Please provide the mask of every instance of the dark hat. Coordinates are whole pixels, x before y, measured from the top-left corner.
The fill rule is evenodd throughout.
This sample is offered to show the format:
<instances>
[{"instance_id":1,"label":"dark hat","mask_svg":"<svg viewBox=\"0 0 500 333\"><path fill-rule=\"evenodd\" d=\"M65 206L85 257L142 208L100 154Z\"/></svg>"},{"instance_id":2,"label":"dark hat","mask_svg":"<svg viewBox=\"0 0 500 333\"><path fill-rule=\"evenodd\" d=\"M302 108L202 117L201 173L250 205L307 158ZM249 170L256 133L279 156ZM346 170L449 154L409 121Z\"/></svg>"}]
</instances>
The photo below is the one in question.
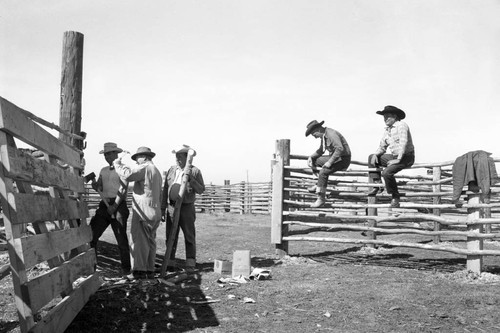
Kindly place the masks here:
<instances>
[{"instance_id":1,"label":"dark hat","mask_svg":"<svg viewBox=\"0 0 500 333\"><path fill-rule=\"evenodd\" d=\"M383 115L387 113L392 113L396 114L399 119L404 119L406 115L405 116L405 112L398 108L390 105L387 106L386 105L382 111L376 111L377 114Z\"/></svg>"},{"instance_id":2,"label":"dark hat","mask_svg":"<svg viewBox=\"0 0 500 333\"><path fill-rule=\"evenodd\" d=\"M106 153L115 151L119 153L123 152L124 151L120 148L118 148L117 144L112 142L106 142L108 143L104 143L104 149L99 152L100 154L104 154Z\"/></svg>"},{"instance_id":3,"label":"dark hat","mask_svg":"<svg viewBox=\"0 0 500 333\"><path fill-rule=\"evenodd\" d=\"M138 154L139 155L146 155L151 157L152 159L156 154L152 152L150 148L146 147L140 147L136 150L138 151L130 157L134 160L136 160Z\"/></svg>"},{"instance_id":4,"label":"dark hat","mask_svg":"<svg viewBox=\"0 0 500 333\"><path fill-rule=\"evenodd\" d=\"M312 120L307 126L307 129L305 133L305 135L306 137L312 133L318 127L322 126L324 123L324 121L318 122L316 120Z\"/></svg>"}]
</instances>

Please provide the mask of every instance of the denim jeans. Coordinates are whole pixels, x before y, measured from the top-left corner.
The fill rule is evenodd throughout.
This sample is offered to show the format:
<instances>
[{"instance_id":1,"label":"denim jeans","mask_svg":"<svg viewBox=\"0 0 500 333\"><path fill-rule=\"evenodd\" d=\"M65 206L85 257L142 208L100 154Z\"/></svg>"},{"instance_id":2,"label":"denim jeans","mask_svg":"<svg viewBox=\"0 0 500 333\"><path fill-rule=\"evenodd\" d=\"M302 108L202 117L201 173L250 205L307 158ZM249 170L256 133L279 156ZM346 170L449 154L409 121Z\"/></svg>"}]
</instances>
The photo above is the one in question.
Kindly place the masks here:
<instances>
[{"instance_id":1,"label":"denim jeans","mask_svg":"<svg viewBox=\"0 0 500 333\"><path fill-rule=\"evenodd\" d=\"M381 172L374 171L369 173L374 181L380 181L382 176L384 178L386 189L388 194L391 194L393 198L399 198L400 195L395 177L395 174L404 169L410 167L414 164L415 157L414 154L405 154L399 163L388 166L387 165L390 160L397 159L397 155L388 154L384 154L378 157L379 162L375 165L371 164L371 159L374 154L371 154L368 159L368 165L370 168L381 167L387 167Z\"/></svg>"},{"instance_id":2,"label":"denim jeans","mask_svg":"<svg viewBox=\"0 0 500 333\"><path fill-rule=\"evenodd\" d=\"M328 183L328 177L336 171L345 170L349 167L351 160L351 156L342 156L340 161L337 162L332 165L331 168L324 168L323 165L329 160L331 156L325 155L318 158L314 161L314 165L320 167L317 184L317 188L326 188Z\"/></svg>"}]
</instances>

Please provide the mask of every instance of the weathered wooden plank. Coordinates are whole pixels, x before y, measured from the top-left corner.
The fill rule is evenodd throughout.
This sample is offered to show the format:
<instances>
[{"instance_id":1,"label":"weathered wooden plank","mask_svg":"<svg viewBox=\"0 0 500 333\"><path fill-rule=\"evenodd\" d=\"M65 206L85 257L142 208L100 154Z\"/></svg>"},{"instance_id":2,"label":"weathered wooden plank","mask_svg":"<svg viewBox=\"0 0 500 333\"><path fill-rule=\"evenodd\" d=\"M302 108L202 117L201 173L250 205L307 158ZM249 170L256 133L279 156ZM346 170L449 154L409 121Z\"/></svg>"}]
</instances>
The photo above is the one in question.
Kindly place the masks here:
<instances>
[{"instance_id":1,"label":"weathered wooden plank","mask_svg":"<svg viewBox=\"0 0 500 333\"><path fill-rule=\"evenodd\" d=\"M92 294L98 290L101 284L98 274L93 274L81 282L78 287L74 289L72 293L66 297L35 325L31 328L30 332L36 333L40 332L64 332L76 316L84 306Z\"/></svg>"},{"instance_id":2,"label":"weathered wooden plank","mask_svg":"<svg viewBox=\"0 0 500 333\"><path fill-rule=\"evenodd\" d=\"M22 141L63 161L76 168L81 169L80 153L75 149L59 140L47 131L27 117L24 113L22 109L0 96L0 129L12 135Z\"/></svg>"},{"instance_id":3,"label":"weathered wooden plank","mask_svg":"<svg viewBox=\"0 0 500 333\"><path fill-rule=\"evenodd\" d=\"M16 221L12 221L13 224L18 224L42 221L66 220L73 219L84 219L90 216L87 208L87 204L83 201L78 201L74 199L70 198L65 199L61 198L52 198L47 191L47 194L43 193L34 194L20 193L16 193L12 194L13 199L11 204L15 209L17 213L17 217Z\"/></svg>"},{"instance_id":4,"label":"weathered wooden plank","mask_svg":"<svg viewBox=\"0 0 500 333\"><path fill-rule=\"evenodd\" d=\"M80 193L84 193L85 190L83 177L77 176L68 168L64 168L58 165L54 165L47 162L42 159L35 158L30 155L12 147L8 147L9 167L6 171L5 176L18 180L23 180L35 185L47 187L48 186L53 186Z\"/></svg>"},{"instance_id":5,"label":"weathered wooden plank","mask_svg":"<svg viewBox=\"0 0 500 333\"><path fill-rule=\"evenodd\" d=\"M27 269L39 263L45 261L58 255L67 252L84 244L90 242L92 235L91 227L84 223L80 226L81 227L55 231L47 233L20 238L22 251L24 258L24 264Z\"/></svg>"},{"instance_id":6,"label":"weathered wooden plank","mask_svg":"<svg viewBox=\"0 0 500 333\"><path fill-rule=\"evenodd\" d=\"M27 287L32 301L31 306L32 311L36 312L63 292L71 288L74 281L79 277L94 274L94 266L96 261L95 250L91 249L86 252L82 253L48 272L35 278L27 283Z\"/></svg>"}]
</instances>

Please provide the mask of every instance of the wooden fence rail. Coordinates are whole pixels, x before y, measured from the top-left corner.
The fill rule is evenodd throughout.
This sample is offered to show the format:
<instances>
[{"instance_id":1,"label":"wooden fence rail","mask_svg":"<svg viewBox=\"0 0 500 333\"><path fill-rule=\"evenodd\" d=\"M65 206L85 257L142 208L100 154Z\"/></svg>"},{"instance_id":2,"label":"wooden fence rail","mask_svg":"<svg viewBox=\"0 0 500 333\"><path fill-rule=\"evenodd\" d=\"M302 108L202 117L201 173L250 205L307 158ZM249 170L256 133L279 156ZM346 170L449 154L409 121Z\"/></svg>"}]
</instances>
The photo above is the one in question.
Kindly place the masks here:
<instances>
[{"instance_id":1,"label":"wooden fence rail","mask_svg":"<svg viewBox=\"0 0 500 333\"><path fill-rule=\"evenodd\" d=\"M391 196L385 193L374 196L366 196L372 187L383 185L370 182L367 172L376 170L368 168L367 163L352 161L349 169L330 176L327 189L328 197L324 207L313 209L309 207L316 197L305 189L314 184L317 179L309 167L290 164L295 163L305 163L308 157L304 155L291 155L289 140L277 140L275 158L272 162L273 168L272 182L273 186L271 224L271 240L279 254L287 254L290 241L313 241L360 244L368 246L382 245L415 248L449 252L467 256L467 269L477 272L481 272L483 256L500 256L500 250L483 250L483 240L500 240L500 187L492 184L491 193L480 193L476 187L463 191L458 203L452 200L453 194L452 161L437 163L418 163L396 175L398 186L403 194L400 208L390 208ZM332 237L314 237L314 229L324 231L354 231L359 237L348 238ZM420 241L395 241L387 239L386 235L412 235ZM442 243L441 238L451 236L461 239L465 248ZM433 244L422 244L422 240L431 238ZM493 158L494 162L500 162L499 158Z\"/></svg>"},{"instance_id":2,"label":"wooden fence rail","mask_svg":"<svg viewBox=\"0 0 500 333\"><path fill-rule=\"evenodd\" d=\"M252 183L244 182L233 184L229 184L227 180L225 185L207 185L205 191L202 195L198 195L196 200L195 205L197 211L210 213L217 212L228 212L242 214L270 214L271 206L271 202L272 186L271 182L258 182ZM85 201L87 202L89 209L96 209L100 200L98 193L91 188L90 184L86 184ZM131 204L131 195L132 191L128 191L128 203Z\"/></svg>"}]
</instances>

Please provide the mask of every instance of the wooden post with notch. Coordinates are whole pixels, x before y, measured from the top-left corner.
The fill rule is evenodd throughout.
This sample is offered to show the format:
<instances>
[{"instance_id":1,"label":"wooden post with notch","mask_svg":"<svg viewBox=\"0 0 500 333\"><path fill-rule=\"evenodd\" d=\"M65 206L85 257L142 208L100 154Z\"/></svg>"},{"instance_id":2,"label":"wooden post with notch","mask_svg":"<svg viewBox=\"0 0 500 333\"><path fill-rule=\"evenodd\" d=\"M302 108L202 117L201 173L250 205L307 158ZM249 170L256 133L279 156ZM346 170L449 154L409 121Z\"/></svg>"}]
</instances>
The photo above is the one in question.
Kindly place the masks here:
<instances>
[{"instance_id":1,"label":"wooden post with notch","mask_svg":"<svg viewBox=\"0 0 500 333\"><path fill-rule=\"evenodd\" d=\"M288 210L288 205L283 202L289 198L289 194L284 189L288 183L285 179L288 173L284 167L290 164L290 139L283 139L276 142L276 156L273 162L273 170L272 174L273 178L272 201L271 224L271 243L275 244L276 254L283 256L288 254L288 241L283 241L282 238L288 234L288 225L283 224L283 212Z\"/></svg>"}]
</instances>

